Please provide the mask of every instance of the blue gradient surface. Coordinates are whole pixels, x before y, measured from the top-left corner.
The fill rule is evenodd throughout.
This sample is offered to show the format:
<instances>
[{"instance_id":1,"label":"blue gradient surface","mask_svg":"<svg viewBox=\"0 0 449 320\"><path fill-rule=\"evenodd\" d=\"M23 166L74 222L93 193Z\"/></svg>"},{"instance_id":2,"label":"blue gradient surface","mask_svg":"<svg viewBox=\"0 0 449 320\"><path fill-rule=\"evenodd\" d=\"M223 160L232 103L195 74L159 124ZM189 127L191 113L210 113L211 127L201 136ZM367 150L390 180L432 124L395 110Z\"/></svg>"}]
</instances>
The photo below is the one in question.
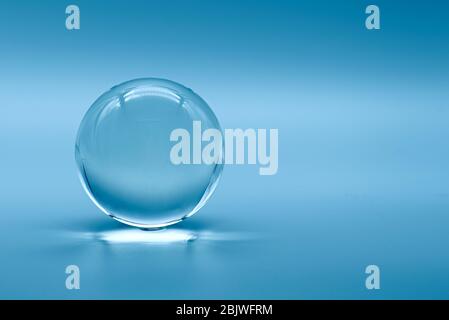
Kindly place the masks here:
<instances>
[{"instance_id":1,"label":"blue gradient surface","mask_svg":"<svg viewBox=\"0 0 449 320\"><path fill-rule=\"evenodd\" d=\"M70 1L2 1L0 13L0 75L2 99L0 121L2 182L0 186L0 298L153 298L157 299L218 298L337 298L373 299L384 298L449 298L449 104L449 5L447 1L374 1L381 9L381 31L368 31L365 27L365 9L372 1L74 1L81 9L81 30L65 30L65 9ZM86 196L78 180L73 152L77 128L86 110L100 94L119 82L142 77L167 78L190 87L208 102L224 128L279 128L279 172L273 176L259 176L257 166L226 166L215 194L198 214L162 235L142 235L103 215ZM381 290L369 291L365 288L365 266L376 263L381 269ZM81 269L81 290L65 289L65 266L76 263Z\"/></svg>"}]
</instances>

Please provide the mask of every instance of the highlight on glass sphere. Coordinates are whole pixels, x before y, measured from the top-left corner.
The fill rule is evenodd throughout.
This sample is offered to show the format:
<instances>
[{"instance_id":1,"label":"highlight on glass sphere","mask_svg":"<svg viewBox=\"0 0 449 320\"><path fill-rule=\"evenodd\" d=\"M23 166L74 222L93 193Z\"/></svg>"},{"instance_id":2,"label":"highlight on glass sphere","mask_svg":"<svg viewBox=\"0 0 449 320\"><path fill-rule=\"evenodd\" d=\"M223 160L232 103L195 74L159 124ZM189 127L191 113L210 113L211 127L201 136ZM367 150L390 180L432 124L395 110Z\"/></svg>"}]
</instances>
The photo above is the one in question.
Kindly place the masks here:
<instances>
[{"instance_id":1,"label":"highlight on glass sphere","mask_svg":"<svg viewBox=\"0 0 449 320\"><path fill-rule=\"evenodd\" d=\"M116 86L99 97L86 113L79 127L75 148L75 156L82 185L91 199L104 213L123 223L145 229L160 228L177 223L197 212L207 201L215 189L223 168L223 147L215 152L215 160L210 163L172 163L171 154L176 143L171 138L174 130L183 130L193 137L196 125L200 125L201 130L213 129L221 131L217 118L206 102L190 89L169 80L150 78L129 81ZM187 153L183 157L193 157L187 144Z\"/></svg>"}]
</instances>

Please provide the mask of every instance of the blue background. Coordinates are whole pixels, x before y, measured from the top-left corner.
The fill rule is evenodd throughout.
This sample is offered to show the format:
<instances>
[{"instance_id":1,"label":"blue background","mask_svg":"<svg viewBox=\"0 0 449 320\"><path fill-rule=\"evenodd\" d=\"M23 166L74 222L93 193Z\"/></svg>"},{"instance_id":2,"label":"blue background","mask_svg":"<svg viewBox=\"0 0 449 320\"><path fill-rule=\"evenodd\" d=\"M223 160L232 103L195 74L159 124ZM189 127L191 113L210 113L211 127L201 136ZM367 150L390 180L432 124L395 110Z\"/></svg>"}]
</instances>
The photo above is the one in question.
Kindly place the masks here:
<instances>
[{"instance_id":1,"label":"blue background","mask_svg":"<svg viewBox=\"0 0 449 320\"><path fill-rule=\"evenodd\" d=\"M367 1L78 1L0 1L0 77L1 91L0 126L1 163L0 204L0 298L210 298L337 298L373 299L382 298L449 298L449 117L449 5L447 1L373 1L381 9L381 30L369 31L365 27ZM214 110L223 128L279 128L279 170L276 176L259 176L257 166L227 166L215 194L198 214L175 227L177 231L198 233L197 241L156 244L104 240L104 236L129 230L100 212L81 189L74 159L74 144L77 128L86 110L100 94L117 84L138 77L162 77L182 83L200 94ZM65 6L74 3L81 9L81 30L68 32L65 27ZM381 290L365 289L365 266L376 263L381 269ZM81 268L81 290L65 289L65 268L72 263Z\"/></svg>"}]
</instances>

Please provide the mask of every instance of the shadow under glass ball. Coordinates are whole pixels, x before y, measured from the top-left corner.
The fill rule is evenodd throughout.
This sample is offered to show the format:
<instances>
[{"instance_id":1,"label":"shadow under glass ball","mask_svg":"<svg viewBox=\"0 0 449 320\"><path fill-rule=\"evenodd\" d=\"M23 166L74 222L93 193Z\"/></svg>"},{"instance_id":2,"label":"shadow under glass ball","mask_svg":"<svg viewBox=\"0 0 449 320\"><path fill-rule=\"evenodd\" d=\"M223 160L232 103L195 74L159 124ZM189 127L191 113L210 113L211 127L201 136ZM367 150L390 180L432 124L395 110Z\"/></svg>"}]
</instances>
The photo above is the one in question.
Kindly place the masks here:
<instances>
[{"instance_id":1,"label":"shadow under glass ball","mask_svg":"<svg viewBox=\"0 0 449 320\"><path fill-rule=\"evenodd\" d=\"M104 212L115 219L126 224L147 229L164 227L178 222L194 214L204 205L215 189L222 171L222 153L218 162L211 164L173 164L170 158L170 152L175 142L169 140L173 130L181 128L186 130L193 136L193 121L200 121L202 130L213 129L221 130L217 118L205 101L191 90L172 81L150 78L129 81L114 87L98 98L86 113L79 127L75 149L75 155L81 181L91 200Z\"/></svg>"}]
</instances>

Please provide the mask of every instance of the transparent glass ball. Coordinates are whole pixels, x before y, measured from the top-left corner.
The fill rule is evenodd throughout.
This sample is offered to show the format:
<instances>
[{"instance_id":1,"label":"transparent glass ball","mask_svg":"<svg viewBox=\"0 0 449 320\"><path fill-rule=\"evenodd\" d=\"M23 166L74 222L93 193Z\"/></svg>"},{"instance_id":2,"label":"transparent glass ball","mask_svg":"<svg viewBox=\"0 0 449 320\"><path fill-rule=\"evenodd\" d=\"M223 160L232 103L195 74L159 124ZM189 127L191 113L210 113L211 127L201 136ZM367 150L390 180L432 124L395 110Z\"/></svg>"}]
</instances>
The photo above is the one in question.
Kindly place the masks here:
<instances>
[{"instance_id":1,"label":"transparent glass ball","mask_svg":"<svg viewBox=\"0 0 449 320\"><path fill-rule=\"evenodd\" d=\"M194 121L200 122L202 132L208 129L216 129L221 131L218 120L206 102L191 90L177 83L161 79L149 78L134 80L115 86L98 98L86 113L79 127L75 149L75 155L81 181L85 190L93 202L106 214L123 223L142 228L158 228L174 224L196 213L207 201L216 187L223 168L223 155L222 148L216 155L216 159L213 163L187 164L183 163L179 164L173 163L170 155L173 147L177 142L170 139L174 129L186 129L190 135L190 149L192 149L194 130ZM198 146L203 146L205 142L200 141ZM190 158L194 157L190 151Z\"/></svg>"}]
</instances>

